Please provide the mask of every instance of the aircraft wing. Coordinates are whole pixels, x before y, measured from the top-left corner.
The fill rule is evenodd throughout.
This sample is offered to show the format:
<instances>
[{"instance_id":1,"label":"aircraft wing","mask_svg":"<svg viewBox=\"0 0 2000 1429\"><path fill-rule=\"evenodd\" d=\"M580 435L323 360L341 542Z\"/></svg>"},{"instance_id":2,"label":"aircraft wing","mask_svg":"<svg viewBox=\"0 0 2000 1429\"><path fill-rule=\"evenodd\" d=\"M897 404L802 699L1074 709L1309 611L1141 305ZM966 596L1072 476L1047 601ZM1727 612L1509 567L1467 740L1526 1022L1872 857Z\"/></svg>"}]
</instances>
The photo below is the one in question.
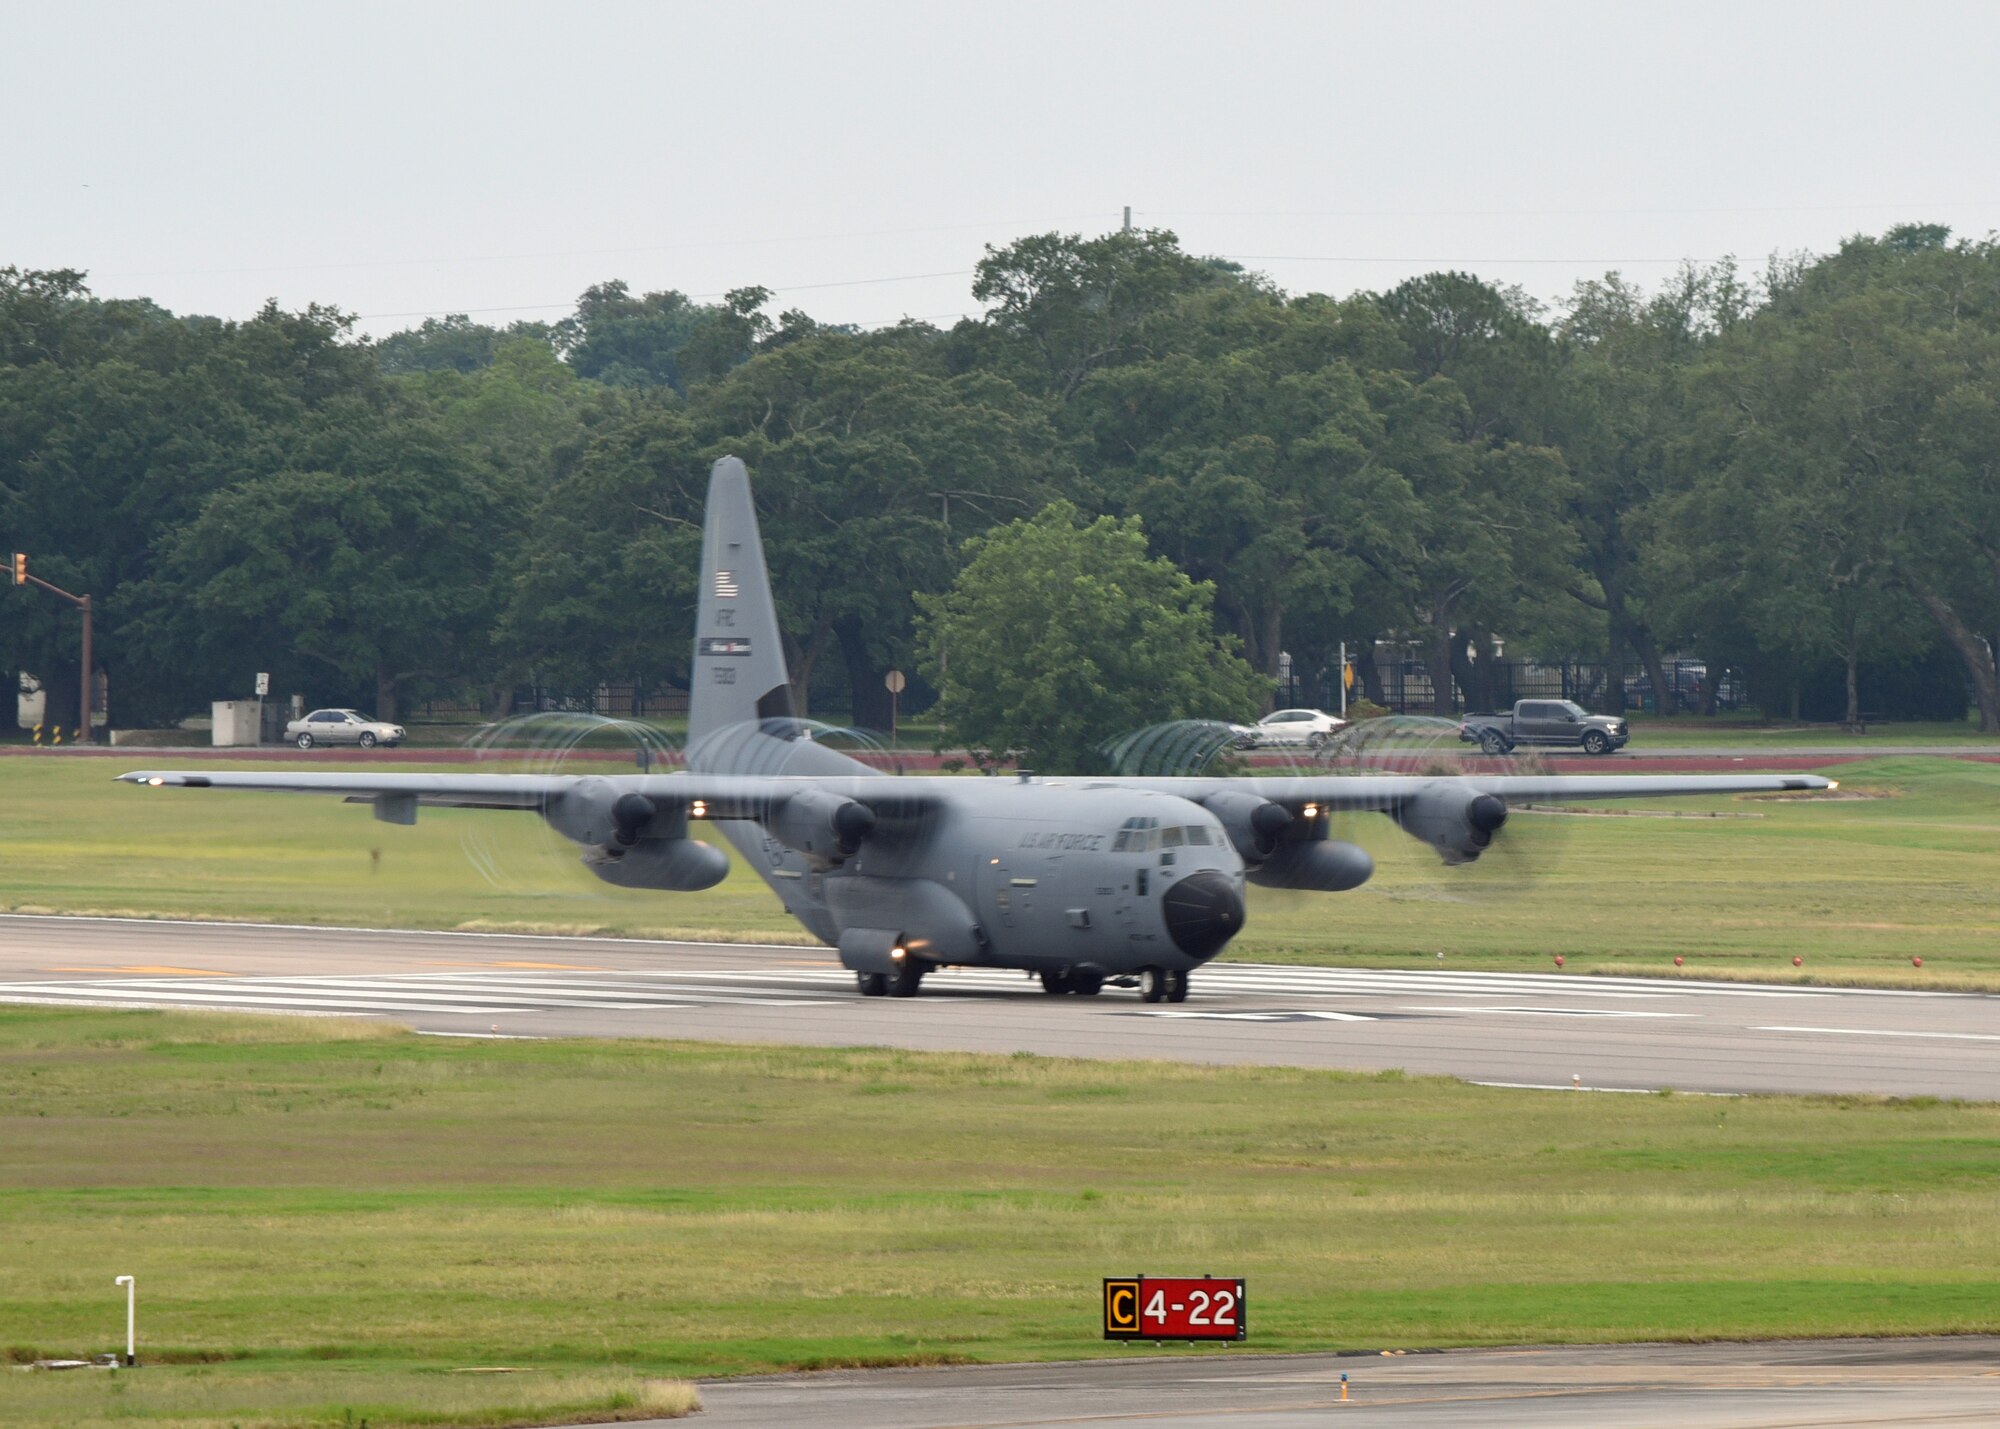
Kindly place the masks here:
<instances>
[{"instance_id":1,"label":"aircraft wing","mask_svg":"<svg viewBox=\"0 0 2000 1429\"><path fill-rule=\"evenodd\" d=\"M1312 804L1327 811L1392 809L1420 790L1443 783L1469 786L1517 805L1534 802L1820 790L1837 787L1836 781L1810 774L1732 775L1468 775L1335 775L1311 777L1175 778L1138 778L1092 781L1175 794L1195 800L1225 792L1248 794L1294 808Z\"/></svg>"},{"instance_id":2,"label":"aircraft wing","mask_svg":"<svg viewBox=\"0 0 2000 1429\"><path fill-rule=\"evenodd\" d=\"M701 802L704 816L713 819L760 818L795 795L810 790L881 806L907 807L926 802L922 782L888 776L794 777L677 773L661 775L561 775L320 772L138 770L117 775L118 781L153 787L208 788L317 794L408 810L419 807L543 810L566 794L585 785L642 794L659 806L687 808Z\"/></svg>"}]
</instances>

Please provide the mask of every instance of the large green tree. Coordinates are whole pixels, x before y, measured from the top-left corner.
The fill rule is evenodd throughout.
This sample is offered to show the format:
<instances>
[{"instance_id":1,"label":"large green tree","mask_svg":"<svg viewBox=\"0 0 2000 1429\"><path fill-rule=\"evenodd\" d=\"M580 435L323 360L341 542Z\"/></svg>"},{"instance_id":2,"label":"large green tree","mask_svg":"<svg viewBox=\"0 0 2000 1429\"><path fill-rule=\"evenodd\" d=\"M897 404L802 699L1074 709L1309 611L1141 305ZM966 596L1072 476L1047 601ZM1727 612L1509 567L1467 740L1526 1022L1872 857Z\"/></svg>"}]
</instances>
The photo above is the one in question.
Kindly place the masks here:
<instances>
[{"instance_id":1,"label":"large green tree","mask_svg":"<svg viewBox=\"0 0 2000 1429\"><path fill-rule=\"evenodd\" d=\"M1151 556L1137 518L1085 520L1073 504L1059 500L1031 519L1011 523L967 544L968 562L947 595L922 598L922 668L941 694L936 713L947 738L966 747L986 766L1012 758L1047 772L1088 773L1105 767L1107 742L1143 726L1176 719L1233 719L1261 706L1269 686L1214 628L1211 585L1192 581L1167 560Z\"/></svg>"}]
</instances>

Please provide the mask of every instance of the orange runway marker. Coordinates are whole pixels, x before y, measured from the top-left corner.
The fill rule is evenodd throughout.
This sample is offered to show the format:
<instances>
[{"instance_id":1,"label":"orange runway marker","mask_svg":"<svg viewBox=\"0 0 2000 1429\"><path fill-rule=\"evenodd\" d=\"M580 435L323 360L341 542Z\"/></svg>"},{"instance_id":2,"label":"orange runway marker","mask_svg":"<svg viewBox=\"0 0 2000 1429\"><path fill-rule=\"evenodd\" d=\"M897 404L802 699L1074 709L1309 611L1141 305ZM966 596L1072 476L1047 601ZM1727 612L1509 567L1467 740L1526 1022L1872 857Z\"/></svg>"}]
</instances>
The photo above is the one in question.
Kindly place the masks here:
<instances>
[{"instance_id":1,"label":"orange runway marker","mask_svg":"<svg viewBox=\"0 0 2000 1429\"><path fill-rule=\"evenodd\" d=\"M118 973L122 974L178 976L232 977L236 974L217 970L161 966L143 966L97 967L50 967L47 971L98 974Z\"/></svg>"}]
</instances>

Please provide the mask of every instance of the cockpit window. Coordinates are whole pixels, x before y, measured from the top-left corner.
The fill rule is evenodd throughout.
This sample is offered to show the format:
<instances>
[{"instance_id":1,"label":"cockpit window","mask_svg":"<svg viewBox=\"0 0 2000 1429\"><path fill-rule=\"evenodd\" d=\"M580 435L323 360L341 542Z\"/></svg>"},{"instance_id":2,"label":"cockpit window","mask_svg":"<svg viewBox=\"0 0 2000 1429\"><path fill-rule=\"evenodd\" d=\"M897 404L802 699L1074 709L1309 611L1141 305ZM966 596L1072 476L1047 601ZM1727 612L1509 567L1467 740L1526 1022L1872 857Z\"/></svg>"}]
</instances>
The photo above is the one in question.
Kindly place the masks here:
<instances>
[{"instance_id":1,"label":"cockpit window","mask_svg":"<svg viewBox=\"0 0 2000 1429\"><path fill-rule=\"evenodd\" d=\"M1181 847L1184 841L1182 827L1167 827L1161 831L1161 843L1163 847L1170 848Z\"/></svg>"},{"instance_id":2,"label":"cockpit window","mask_svg":"<svg viewBox=\"0 0 2000 1429\"><path fill-rule=\"evenodd\" d=\"M1211 843L1210 831L1204 826L1188 826L1185 831L1188 843L1192 845L1207 845Z\"/></svg>"}]
</instances>

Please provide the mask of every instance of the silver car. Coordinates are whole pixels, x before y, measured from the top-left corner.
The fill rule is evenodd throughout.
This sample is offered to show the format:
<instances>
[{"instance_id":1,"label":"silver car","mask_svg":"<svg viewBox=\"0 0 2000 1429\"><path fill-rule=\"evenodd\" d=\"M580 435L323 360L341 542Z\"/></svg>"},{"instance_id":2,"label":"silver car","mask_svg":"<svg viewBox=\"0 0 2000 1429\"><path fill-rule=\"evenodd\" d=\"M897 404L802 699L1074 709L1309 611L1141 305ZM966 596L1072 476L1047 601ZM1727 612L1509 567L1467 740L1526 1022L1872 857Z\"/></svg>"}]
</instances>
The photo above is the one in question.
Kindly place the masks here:
<instances>
[{"instance_id":1,"label":"silver car","mask_svg":"<svg viewBox=\"0 0 2000 1429\"><path fill-rule=\"evenodd\" d=\"M1238 748L1301 746L1317 750L1335 733L1347 726L1348 721L1316 709L1286 709L1272 712L1254 725L1238 727Z\"/></svg>"},{"instance_id":2,"label":"silver car","mask_svg":"<svg viewBox=\"0 0 2000 1429\"><path fill-rule=\"evenodd\" d=\"M321 745L351 744L366 749L382 745L394 747L407 736L402 726L372 719L352 709L321 709L287 724L286 735L302 750Z\"/></svg>"}]
</instances>

